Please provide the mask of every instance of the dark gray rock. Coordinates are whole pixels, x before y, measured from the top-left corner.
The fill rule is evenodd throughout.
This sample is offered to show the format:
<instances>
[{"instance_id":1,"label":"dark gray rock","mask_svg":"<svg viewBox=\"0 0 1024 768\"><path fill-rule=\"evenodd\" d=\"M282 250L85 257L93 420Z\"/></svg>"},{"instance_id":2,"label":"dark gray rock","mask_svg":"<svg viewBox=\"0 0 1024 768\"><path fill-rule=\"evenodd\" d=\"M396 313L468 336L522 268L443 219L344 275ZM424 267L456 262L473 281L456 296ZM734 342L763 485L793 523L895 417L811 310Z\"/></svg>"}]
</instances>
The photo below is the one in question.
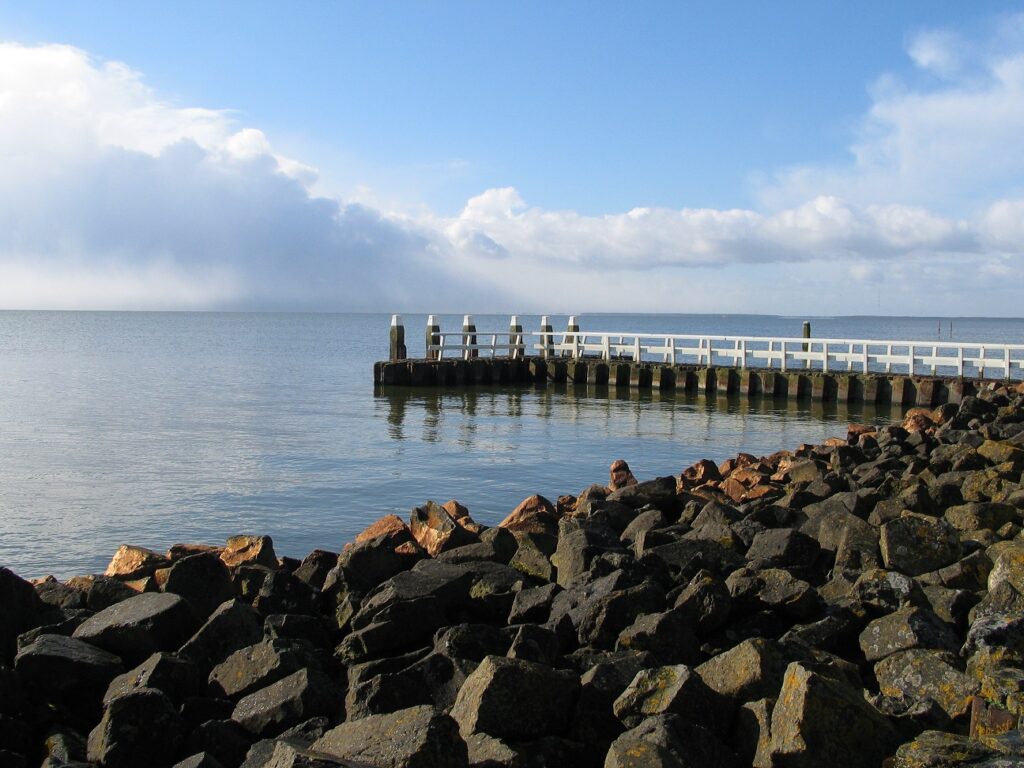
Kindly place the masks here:
<instances>
[{"instance_id":1,"label":"dark gray rock","mask_svg":"<svg viewBox=\"0 0 1024 768\"><path fill-rule=\"evenodd\" d=\"M206 721L192 729L184 742L182 751L191 754L205 752L213 756L225 766L237 766L243 762L254 738L240 725L231 719L220 719Z\"/></svg>"},{"instance_id":2,"label":"dark gray rock","mask_svg":"<svg viewBox=\"0 0 1024 768\"><path fill-rule=\"evenodd\" d=\"M859 640L861 649L867 661L877 661L897 652L917 648L943 650L955 652L959 647L959 641L952 629L928 609L912 607L897 611L872 621L861 634Z\"/></svg>"},{"instance_id":3,"label":"dark gray rock","mask_svg":"<svg viewBox=\"0 0 1024 768\"><path fill-rule=\"evenodd\" d=\"M668 611L641 615L619 634L615 646L617 650L648 651L663 665L684 664L697 664L700 659L700 648L686 610L676 608Z\"/></svg>"},{"instance_id":4,"label":"dark gray rock","mask_svg":"<svg viewBox=\"0 0 1024 768\"><path fill-rule=\"evenodd\" d=\"M294 575L316 590L322 590L329 573L337 564L339 554L321 549L315 549L302 560Z\"/></svg>"},{"instance_id":5,"label":"dark gray rock","mask_svg":"<svg viewBox=\"0 0 1024 768\"><path fill-rule=\"evenodd\" d=\"M72 636L121 656L128 663L139 663L158 651L176 651L195 630L198 623L193 612L183 598L173 594L143 593L105 609L86 621L75 630Z\"/></svg>"},{"instance_id":6,"label":"dark gray rock","mask_svg":"<svg viewBox=\"0 0 1024 768\"><path fill-rule=\"evenodd\" d=\"M815 563L821 551L817 540L797 530L788 528L776 528L762 531L755 536L746 553L747 560L760 568L810 569Z\"/></svg>"},{"instance_id":7,"label":"dark gray rock","mask_svg":"<svg viewBox=\"0 0 1024 768\"><path fill-rule=\"evenodd\" d=\"M197 615L205 620L220 605L233 597L233 591L230 572L215 552L195 554L175 561L167 570L162 590L167 593L176 594L184 598L193 609Z\"/></svg>"},{"instance_id":8,"label":"dark gray rock","mask_svg":"<svg viewBox=\"0 0 1024 768\"><path fill-rule=\"evenodd\" d=\"M201 669L193 663L164 652L154 654L137 667L113 679L107 689L103 699L105 705L117 697L139 688L147 688L160 690L179 706L187 697L199 694L206 685Z\"/></svg>"},{"instance_id":9,"label":"dark gray rock","mask_svg":"<svg viewBox=\"0 0 1024 768\"><path fill-rule=\"evenodd\" d=\"M81 640L57 635L43 635L19 653L14 662L14 667L24 685L37 693L56 699L82 700L98 703L111 680L124 671L121 659L115 655L93 646Z\"/></svg>"},{"instance_id":10,"label":"dark gray rock","mask_svg":"<svg viewBox=\"0 0 1024 768\"><path fill-rule=\"evenodd\" d=\"M687 722L684 718L671 714L661 714L644 719L635 727L618 736L610 747L604 764L605 768L685 768L701 766L714 766L718 768L738 768L739 764L735 755L709 730L699 725Z\"/></svg>"},{"instance_id":11,"label":"dark gray rock","mask_svg":"<svg viewBox=\"0 0 1024 768\"><path fill-rule=\"evenodd\" d=\"M552 583L536 587L523 589L516 594L506 623L513 624L528 622L542 623L549 618L551 606L555 596L560 590L557 584Z\"/></svg>"},{"instance_id":12,"label":"dark gray rock","mask_svg":"<svg viewBox=\"0 0 1024 768\"><path fill-rule=\"evenodd\" d=\"M684 665L672 665L640 670L626 689L613 703L614 714L628 728L636 727L647 717L666 714L677 714L685 721L702 725L722 734L728 733L731 719L731 708L727 700L709 687L693 669Z\"/></svg>"},{"instance_id":13,"label":"dark gray rock","mask_svg":"<svg viewBox=\"0 0 1024 768\"><path fill-rule=\"evenodd\" d=\"M263 616L282 613L291 613L309 615L317 615L319 611L319 592L295 575L284 570L274 570L267 574L252 601L252 606Z\"/></svg>"},{"instance_id":14,"label":"dark gray rock","mask_svg":"<svg viewBox=\"0 0 1024 768\"><path fill-rule=\"evenodd\" d=\"M304 668L322 669L321 662L309 647L295 641L266 639L260 642L234 652L210 672L208 680L211 694L236 701L259 689L264 688Z\"/></svg>"},{"instance_id":15,"label":"dark gray rock","mask_svg":"<svg viewBox=\"0 0 1024 768\"><path fill-rule=\"evenodd\" d=\"M431 706L416 706L388 714L371 716L359 720L343 723L329 731L312 745L313 751L345 760L353 760L384 768L468 768L467 746L459 734L457 724L450 716L435 713Z\"/></svg>"},{"instance_id":16,"label":"dark gray rock","mask_svg":"<svg viewBox=\"0 0 1024 768\"><path fill-rule=\"evenodd\" d=\"M112 700L106 705L102 719L88 736L88 760L108 768L136 768L140 766L170 766L184 735L184 725L172 702L165 694L154 689L140 688Z\"/></svg>"},{"instance_id":17,"label":"dark gray rock","mask_svg":"<svg viewBox=\"0 0 1024 768\"><path fill-rule=\"evenodd\" d=\"M175 764L172 768L224 768L223 764L214 756L206 752L200 752L191 755Z\"/></svg>"},{"instance_id":18,"label":"dark gray rock","mask_svg":"<svg viewBox=\"0 0 1024 768\"><path fill-rule=\"evenodd\" d=\"M323 715L333 719L338 718L342 710L342 696L336 684L321 671L314 669L302 669L241 699L236 706L231 719L237 722L253 735L265 738L275 736L284 730L314 717Z\"/></svg>"},{"instance_id":19,"label":"dark gray rock","mask_svg":"<svg viewBox=\"0 0 1024 768\"><path fill-rule=\"evenodd\" d=\"M722 627L729 618L732 608L732 598L724 581L708 571L699 571L679 594L674 603L674 608L683 612L689 623L693 624L698 635L707 635Z\"/></svg>"},{"instance_id":20,"label":"dark gray rock","mask_svg":"<svg viewBox=\"0 0 1024 768\"><path fill-rule=\"evenodd\" d=\"M961 552L960 538L956 529L944 520L924 514L913 513L904 515L883 525L880 530L879 545L885 567L913 576L920 575L954 563L959 559Z\"/></svg>"},{"instance_id":21,"label":"dark gray rock","mask_svg":"<svg viewBox=\"0 0 1024 768\"><path fill-rule=\"evenodd\" d=\"M260 616L252 607L237 599L232 599L219 606L189 640L180 647L179 655L194 662L207 671L235 651L258 642L263 636L263 622Z\"/></svg>"},{"instance_id":22,"label":"dark gray rock","mask_svg":"<svg viewBox=\"0 0 1024 768\"><path fill-rule=\"evenodd\" d=\"M9 663L15 654L17 636L42 623L48 607L43 602L32 585L6 568L0 567L0 663Z\"/></svg>"},{"instance_id":23,"label":"dark gray rock","mask_svg":"<svg viewBox=\"0 0 1024 768\"><path fill-rule=\"evenodd\" d=\"M460 690L451 713L463 734L484 733L500 738L529 739L549 734L560 734L568 728L579 691L579 678L572 673L525 661L492 656L486 658L468 678Z\"/></svg>"}]
</instances>

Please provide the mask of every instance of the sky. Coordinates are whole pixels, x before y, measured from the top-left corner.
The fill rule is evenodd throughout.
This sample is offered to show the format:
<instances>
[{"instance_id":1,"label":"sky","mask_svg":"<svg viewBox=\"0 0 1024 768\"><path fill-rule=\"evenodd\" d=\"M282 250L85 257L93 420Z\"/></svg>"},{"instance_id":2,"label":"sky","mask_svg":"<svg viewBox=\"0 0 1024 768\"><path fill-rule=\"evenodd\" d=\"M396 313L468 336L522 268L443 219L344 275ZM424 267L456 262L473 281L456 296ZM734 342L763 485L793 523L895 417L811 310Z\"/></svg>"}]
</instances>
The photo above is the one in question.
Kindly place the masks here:
<instances>
[{"instance_id":1,"label":"sky","mask_svg":"<svg viewBox=\"0 0 1024 768\"><path fill-rule=\"evenodd\" d=\"M125 3L35 0L0 4L0 309L194 309L437 312L735 312L830 315L1022 316L1024 251L1024 2L735 2L727 3L489 2Z\"/></svg>"}]
</instances>

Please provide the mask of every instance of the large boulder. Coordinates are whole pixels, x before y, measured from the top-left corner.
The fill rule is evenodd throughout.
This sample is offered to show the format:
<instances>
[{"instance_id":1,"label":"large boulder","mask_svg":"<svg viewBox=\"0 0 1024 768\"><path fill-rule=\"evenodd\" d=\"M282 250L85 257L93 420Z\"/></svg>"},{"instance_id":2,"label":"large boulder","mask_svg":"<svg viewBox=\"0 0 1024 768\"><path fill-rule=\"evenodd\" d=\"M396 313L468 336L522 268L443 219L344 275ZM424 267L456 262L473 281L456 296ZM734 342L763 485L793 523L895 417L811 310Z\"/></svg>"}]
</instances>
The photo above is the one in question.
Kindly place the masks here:
<instances>
[{"instance_id":1,"label":"large boulder","mask_svg":"<svg viewBox=\"0 0 1024 768\"><path fill-rule=\"evenodd\" d=\"M224 563L215 553L207 552L181 558L158 576L162 591L183 597L198 615L204 618L208 617L222 604L233 597L233 592L230 574Z\"/></svg>"},{"instance_id":2,"label":"large boulder","mask_svg":"<svg viewBox=\"0 0 1024 768\"><path fill-rule=\"evenodd\" d=\"M931 610L912 607L896 611L873 621L864 629L859 638L860 647L867 661L877 661L897 652L917 648L941 650L956 652L961 644L952 629L934 614Z\"/></svg>"},{"instance_id":3,"label":"large boulder","mask_svg":"<svg viewBox=\"0 0 1024 768\"><path fill-rule=\"evenodd\" d=\"M278 566L278 559L274 550L272 539L268 536L238 535L228 539L225 547L219 556L227 567L236 567L242 565L261 565L275 570Z\"/></svg>"},{"instance_id":4,"label":"large boulder","mask_svg":"<svg viewBox=\"0 0 1024 768\"><path fill-rule=\"evenodd\" d=\"M157 569L167 567L170 563L169 559L163 555L141 547L123 544L118 549L105 570L104 575L128 581L152 576Z\"/></svg>"},{"instance_id":5,"label":"large boulder","mask_svg":"<svg viewBox=\"0 0 1024 768\"><path fill-rule=\"evenodd\" d=\"M501 738L514 739L533 739L544 735L561 733L568 728L580 686L579 679L575 674L524 660L488 656L467 679L460 690L451 713L463 734L484 733Z\"/></svg>"},{"instance_id":6,"label":"large boulder","mask_svg":"<svg viewBox=\"0 0 1024 768\"><path fill-rule=\"evenodd\" d=\"M4 567L0 567L0 662L9 662L15 653L17 635L39 625L47 608L31 584Z\"/></svg>"},{"instance_id":7,"label":"large boulder","mask_svg":"<svg viewBox=\"0 0 1024 768\"><path fill-rule=\"evenodd\" d=\"M179 654L208 670L238 649L258 642L263 636L263 622L258 614L252 607L236 598L223 603L214 611L203 625L181 646Z\"/></svg>"},{"instance_id":8,"label":"large boulder","mask_svg":"<svg viewBox=\"0 0 1024 768\"><path fill-rule=\"evenodd\" d=\"M885 568L916 576L947 566L957 561L961 553L959 533L955 528L943 519L916 513L909 513L886 523L880 529L879 544Z\"/></svg>"},{"instance_id":9,"label":"large boulder","mask_svg":"<svg viewBox=\"0 0 1024 768\"><path fill-rule=\"evenodd\" d=\"M915 702L928 698L933 700L952 718L960 717L969 711L972 698L979 688L979 681L973 680L960 670L957 657L949 652L921 649L912 649L890 655L875 664L874 670L880 692L887 697Z\"/></svg>"},{"instance_id":10,"label":"large boulder","mask_svg":"<svg viewBox=\"0 0 1024 768\"><path fill-rule=\"evenodd\" d=\"M795 661L787 667L777 702L772 712L770 754L774 765L812 768L877 768L895 749L899 741L898 735L886 718L865 700L861 692L841 682L813 671Z\"/></svg>"},{"instance_id":11,"label":"large boulder","mask_svg":"<svg viewBox=\"0 0 1024 768\"><path fill-rule=\"evenodd\" d=\"M124 669L120 657L78 639L57 635L42 635L31 644L21 650L15 659L14 666L20 678L28 688L51 699L76 700L87 702L99 702L108 685L114 677L122 673Z\"/></svg>"},{"instance_id":12,"label":"large boulder","mask_svg":"<svg viewBox=\"0 0 1024 768\"><path fill-rule=\"evenodd\" d=\"M619 736L610 746L603 768L682 768L710 766L717 768L732 768L740 766L736 756L711 732L702 726L690 723L676 715L664 714L650 717Z\"/></svg>"},{"instance_id":13,"label":"large boulder","mask_svg":"<svg viewBox=\"0 0 1024 768\"><path fill-rule=\"evenodd\" d=\"M176 751L184 736L184 724L172 702L165 694L154 689L140 688L112 700L107 704L102 719L88 736L88 759L106 768L136 768L141 765L156 768L173 765Z\"/></svg>"},{"instance_id":14,"label":"large boulder","mask_svg":"<svg viewBox=\"0 0 1024 768\"><path fill-rule=\"evenodd\" d=\"M423 705L408 708L389 714L375 715L341 724L327 732L312 745L311 749L316 752L381 768L466 768L469 764L466 744L460 735L456 722L449 716L436 713L432 706Z\"/></svg>"},{"instance_id":15,"label":"large boulder","mask_svg":"<svg viewBox=\"0 0 1024 768\"><path fill-rule=\"evenodd\" d=\"M673 665L640 670L626 689L614 702L613 710L617 718L628 728L635 727L647 717L664 714L675 714L687 721L703 725L721 733L727 732L730 720L730 706L724 698L707 686L696 672L685 665Z\"/></svg>"},{"instance_id":16,"label":"large boulder","mask_svg":"<svg viewBox=\"0 0 1024 768\"><path fill-rule=\"evenodd\" d=\"M321 714L335 720L342 710L342 696L336 685L323 673L315 669L302 669L242 698L235 707L231 717L253 735L264 738L278 735L285 730Z\"/></svg>"},{"instance_id":17,"label":"large boulder","mask_svg":"<svg viewBox=\"0 0 1024 768\"><path fill-rule=\"evenodd\" d=\"M479 541L478 536L461 525L448 510L432 501L428 501L425 505L413 509L410 516L410 531L417 542L432 558L442 552Z\"/></svg>"},{"instance_id":18,"label":"large boulder","mask_svg":"<svg viewBox=\"0 0 1024 768\"><path fill-rule=\"evenodd\" d=\"M318 660L304 645L281 639L265 639L260 642L234 652L211 670L209 677L209 687L213 694L236 701L257 690L268 686L287 676L307 667L321 667Z\"/></svg>"},{"instance_id":19,"label":"large boulder","mask_svg":"<svg viewBox=\"0 0 1024 768\"><path fill-rule=\"evenodd\" d=\"M120 656L128 663L139 663L157 651L176 651L194 632L198 624L193 612L183 598L173 594L153 593L144 593L111 606L88 619L75 630L73 637L83 640Z\"/></svg>"},{"instance_id":20,"label":"large boulder","mask_svg":"<svg viewBox=\"0 0 1024 768\"><path fill-rule=\"evenodd\" d=\"M118 697L140 688L144 688L160 690L178 706L188 697L198 695L204 690L205 684L201 669L193 663L169 653L161 652L152 655L137 667L113 679L108 687L104 697L105 704Z\"/></svg>"}]
</instances>

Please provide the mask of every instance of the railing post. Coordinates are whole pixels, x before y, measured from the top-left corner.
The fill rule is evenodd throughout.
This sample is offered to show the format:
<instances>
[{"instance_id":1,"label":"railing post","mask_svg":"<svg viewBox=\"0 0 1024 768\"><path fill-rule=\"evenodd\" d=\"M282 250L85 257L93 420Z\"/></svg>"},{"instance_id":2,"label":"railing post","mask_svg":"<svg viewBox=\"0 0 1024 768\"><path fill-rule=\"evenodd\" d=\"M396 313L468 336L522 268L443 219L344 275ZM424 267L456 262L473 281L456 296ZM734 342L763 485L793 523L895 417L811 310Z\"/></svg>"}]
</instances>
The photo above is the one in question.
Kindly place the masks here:
<instances>
[{"instance_id":1,"label":"railing post","mask_svg":"<svg viewBox=\"0 0 1024 768\"><path fill-rule=\"evenodd\" d=\"M610 336L606 335L602 335L602 356L605 361L610 361L611 357L610 348Z\"/></svg>"},{"instance_id":2,"label":"railing post","mask_svg":"<svg viewBox=\"0 0 1024 768\"><path fill-rule=\"evenodd\" d=\"M933 363L931 369L931 373L933 376L937 374L937 364L933 361L938 357L937 352L938 347L934 345L932 349L932 353Z\"/></svg>"},{"instance_id":3,"label":"railing post","mask_svg":"<svg viewBox=\"0 0 1024 768\"><path fill-rule=\"evenodd\" d=\"M1010 374L1010 350L1007 345L1004 349L1004 380L1009 381L1011 377Z\"/></svg>"},{"instance_id":4,"label":"railing post","mask_svg":"<svg viewBox=\"0 0 1024 768\"><path fill-rule=\"evenodd\" d=\"M666 337L666 345L668 348L668 361L671 365L675 365L676 361L676 352L674 339L671 337Z\"/></svg>"},{"instance_id":5,"label":"railing post","mask_svg":"<svg viewBox=\"0 0 1024 768\"><path fill-rule=\"evenodd\" d=\"M633 358L635 363L641 363L641 351L640 336L638 335L634 337L634 349Z\"/></svg>"},{"instance_id":6,"label":"railing post","mask_svg":"<svg viewBox=\"0 0 1024 768\"><path fill-rule=\"evenodd\" d=\"M440 328L438 324L436 315L429 315L427 319L425 338L425 348L426 352L425 356L427 360L433 360L440 359L439 354L440 350L432 350L431 347L440 344Z\"/></svg>"},{"instance_id":7,"label":"railing post","mask_svg":"<svg viewBox=\"0 0 1024 768\"><path fill-rule=\"evenodd\" d=\"M981 344L979 352L980 363L979 368L979 378L984 378L985 364L986 350L984 345Z\"/></svg>"},{"instance_id":8,"label":"railing post","mask_svg":"<svg viewBox=\"0 0 1024 768\"><path fill-rule=\"evenodd\" d=\"M405 329L400 315L394 314L392 316L389 335L390 345L390 361L397 361L404 360L408 357L405 342Z\"/></svg>"},{"instance_id":9,"label":"railing post","mask_svg":"<svg viewBox=\"0 0 1024 768\"><path fill-rule=\"evenodd\" d=\"M914 366L915 346L912 344L909 345L908 362L908 376L914 376Z\"/></svg>"},{"instance_id":10,"label":"railing post","mask_svg":"<svg viewBox=\"0 0 1024 768\"><path fill-rule=\"evenodd\" d=\"M862 344L863 350L863 373L866 374L869 372L869 355L868 346L869 346L866 342Z\"/></svg>"},{"instance_id":11,"label":"railing post","mask_svg":"<svg viewBox=\"0 0 1024 768\"><path fill-rule=\"evenodd\" d=\"M510 319L509 334L509 357L513 359L522 359L525 354L523 347L523 342L522 327L516 315L512 315Z\"/></svg>"},{"instance_id":12,"label":"railing post","mask_svg":"<svg viewBox=\"0 0 1024 768\"><path fill-rule=\"evenodd\" d=\"M893 344L887 344L887 351L886 370L886 374L891 373L891 369L892 361L891 363L892 353Z\"/></svg>"},{"instance_id":13,"label":"railing post","mask_svg":"<svg viewBox=\"0 0 1024 768\"><path fill-rule=\"evenodd\" d=\"M553 339L552 334L552 327L547 316L541 316L540 336L542 356L547 359L551 356L552 352Z\"/></svg>"},{"instance_id":14,"label":"railing post","mask_svg":"<svg viewBox=\"0 0 1024 768\"><path fill-rule=\"evenodd\" d=\"M964 374L964 349L962 345L957 345L958 354L957 356L958 360L957 365L957 369L958 377L963 378Z\"/></svg>"},{"instance_id":15,"label":"railing post","mask_svg":"<svg viewBox=\"0 0 1024 768\"><path fill-rule=\"evenodd\" d=\"M781 342L781 371L786 373L787 369L787 342L783 339Z\"/></svg>"},{"instance_id":16,"label":"railing post","mask_svg":"<svg viewBox=\"0 0 1024 768\"><path fill-rule=\"evenodd\" d=\"M746 339L740 339L739 344L741 355L741 363L740 368L745 370L746 366Z\"/></svg>"},{"instance_id":17,"label":"railing post","mask_svg":"<svg viewBox=\"0 0 1024 768\"><path fill-rule=\"evenodd\" d=\"M475 347L477 343L476 328L471 315L464 315L462 332L463 332L462 340L464 348L464 359L469 359L478 357L478 351Z\"/></svg>"}]
</instances>

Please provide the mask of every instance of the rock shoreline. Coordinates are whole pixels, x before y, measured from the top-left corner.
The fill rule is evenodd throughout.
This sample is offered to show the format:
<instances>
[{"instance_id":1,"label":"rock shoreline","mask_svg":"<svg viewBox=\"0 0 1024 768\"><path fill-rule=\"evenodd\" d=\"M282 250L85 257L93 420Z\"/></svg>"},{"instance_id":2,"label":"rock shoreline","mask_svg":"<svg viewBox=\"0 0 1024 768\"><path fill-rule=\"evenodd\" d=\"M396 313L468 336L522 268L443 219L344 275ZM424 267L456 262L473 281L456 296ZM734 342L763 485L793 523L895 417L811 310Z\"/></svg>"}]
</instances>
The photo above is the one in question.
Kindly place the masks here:
<instances>
[{"instance_id":1,"label":"rock shoreline","mask_svg":"<svg viewBox=\"0 0 1024 768\"><path fill-rule=\"evenodd\" d=\"M165 554L123 545L103 575L27 581L0 567L0 766L62 768L141 766L280 768L343 766L522 768L537 766L796 766L932 768L955 765L1024 766L1024 481L1024 386L996 387L932 411L914 409L898 427L850 426L847 437L759 458L742 454L719 465L703 460L674 476L637 482L625 461L613 462L608 483L556 501L530 496L497 527L480 526L458 502L418 506L406 521L391 515L375 522L339 553L317 549L301 561L277 557L268 536L235 536L223 546L177 545Z\"/></svg>"}]
</instances>

